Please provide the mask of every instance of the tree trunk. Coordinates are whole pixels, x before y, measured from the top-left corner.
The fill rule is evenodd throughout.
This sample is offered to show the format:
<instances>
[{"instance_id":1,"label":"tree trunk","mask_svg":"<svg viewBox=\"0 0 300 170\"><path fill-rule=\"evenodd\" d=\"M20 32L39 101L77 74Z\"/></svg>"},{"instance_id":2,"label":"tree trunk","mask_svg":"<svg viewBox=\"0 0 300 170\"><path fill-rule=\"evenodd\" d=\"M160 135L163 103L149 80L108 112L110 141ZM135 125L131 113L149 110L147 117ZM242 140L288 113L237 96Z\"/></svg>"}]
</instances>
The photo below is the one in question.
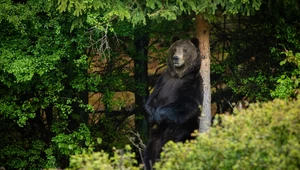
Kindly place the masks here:
<instances>
[{"instance_id":1,"label":"tree trunk","mask_svg":"<svg viewBox=\"0 0 300 170\"><path fill-rule=\"evenodd\" d=\"M203 101L202 112L199 119L200 119L200 123L199 130L200 133L205 132L208 130L211 125L211 96L210 75L210 52L209 31L209 24L199 13L196 17L196 31L197 37L199 40L199 45L201 60L201 65L200 74L203 80Z\"/></svg>"},{"instance_id":2,"label":"tree trunk","mask_svg":"<svg viewBox=\"0 0 300 170\"><path fill-rule=\"evenodd\" d=\"M134 57L133 55L134 63L134 73L135 83L139 86L135 91L135 102L136 106L135 111L135 125L136 131L140 134L142 141L146 141L149 132L147 131L149 130L147 120L146 122L145 116L146 110L145 112L144 106L148 97L149 92L148 91L148 66L147 68L148 60L148 50L149 36L148 34L143 32L144 31L136 31L135 36L135 42L134 42L136 50Z\"/></svg>"},{"instance_id":3,"label":"tree trunk","mask_svg":"<svg viewBox=\"0 0 300 170\"><path fill-rule=\"evenodd\" d=\"M82 122L86 124L88 123L89 115L89 113L85 111L85 109L84 108L80 108L79 112L81 121ZM87 105L88 105L88 99L89 99L88 95L87 84L86 87L84 91L79 92L80 98L82 100L82 104Z\"/></svg>"}]
</instances>

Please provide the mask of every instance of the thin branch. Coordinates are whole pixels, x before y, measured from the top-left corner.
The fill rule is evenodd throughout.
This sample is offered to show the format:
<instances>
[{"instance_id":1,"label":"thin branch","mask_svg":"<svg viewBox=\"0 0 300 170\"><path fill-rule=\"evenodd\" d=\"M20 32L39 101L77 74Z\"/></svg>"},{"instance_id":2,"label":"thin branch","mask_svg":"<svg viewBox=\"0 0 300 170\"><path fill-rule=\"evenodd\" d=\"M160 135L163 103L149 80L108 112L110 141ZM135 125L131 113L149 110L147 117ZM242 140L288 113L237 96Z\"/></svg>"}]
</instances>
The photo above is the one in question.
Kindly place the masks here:
<instances>
[{"instance_id":1,"label":"thin branch","mask_svg":"<svg viewBox=\"0 0 300 170\"><path fill-rule=\"evenodd\" d=\"M143 153L142 153L145 148L146 147L141 138L139 133L137 131L136 133L132 131L129 132L135 136L133 137L128 137L129 140L132 144L134 146L137 148L143 164L145 165L143 157ZM138 143L134 142L137 140L138 140Z\"/></svg>"}]
</instances>

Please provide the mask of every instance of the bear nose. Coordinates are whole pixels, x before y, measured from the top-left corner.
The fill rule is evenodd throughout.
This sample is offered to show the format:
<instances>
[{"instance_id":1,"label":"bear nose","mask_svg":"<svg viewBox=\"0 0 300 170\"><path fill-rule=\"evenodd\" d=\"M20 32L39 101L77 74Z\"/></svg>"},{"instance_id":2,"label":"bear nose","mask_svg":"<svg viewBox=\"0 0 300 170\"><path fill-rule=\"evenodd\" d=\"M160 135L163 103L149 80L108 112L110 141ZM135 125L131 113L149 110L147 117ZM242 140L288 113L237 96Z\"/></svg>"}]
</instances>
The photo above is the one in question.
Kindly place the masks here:
<instances>
[{"instance_id":1,"label":"bear nose","mask_svg":"<svg viewBox=\"0 0 300 170\"><path fill-rule=\"evenodd\" d=\"M177 56L173 56L173 60L176 61L180 60L179 59L179 57Z\"/></svg>"}]
</instances>

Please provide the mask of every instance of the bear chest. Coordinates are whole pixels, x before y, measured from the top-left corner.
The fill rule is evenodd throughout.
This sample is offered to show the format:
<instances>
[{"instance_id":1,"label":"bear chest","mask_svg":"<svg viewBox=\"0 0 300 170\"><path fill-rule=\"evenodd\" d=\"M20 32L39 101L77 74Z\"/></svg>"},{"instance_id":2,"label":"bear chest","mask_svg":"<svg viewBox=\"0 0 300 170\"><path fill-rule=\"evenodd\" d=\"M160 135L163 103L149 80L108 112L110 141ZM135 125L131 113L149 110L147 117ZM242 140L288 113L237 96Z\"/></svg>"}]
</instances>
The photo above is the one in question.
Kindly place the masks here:
<instances>
[{"instance_id":1,"label":"bear chest","mask_svg":"<svg viewBox=\"0 0 300 170\"><path fill-rule=\"evenodd\" d=\"M180 79L171 78L163 82L162 86L158 94L158 100L160 100L159 103L163 104L170 103L175 101L179 98L183 96L188 95L188 89L191 89L191 83L184 80Z\"/></svg>"}]
</instances>

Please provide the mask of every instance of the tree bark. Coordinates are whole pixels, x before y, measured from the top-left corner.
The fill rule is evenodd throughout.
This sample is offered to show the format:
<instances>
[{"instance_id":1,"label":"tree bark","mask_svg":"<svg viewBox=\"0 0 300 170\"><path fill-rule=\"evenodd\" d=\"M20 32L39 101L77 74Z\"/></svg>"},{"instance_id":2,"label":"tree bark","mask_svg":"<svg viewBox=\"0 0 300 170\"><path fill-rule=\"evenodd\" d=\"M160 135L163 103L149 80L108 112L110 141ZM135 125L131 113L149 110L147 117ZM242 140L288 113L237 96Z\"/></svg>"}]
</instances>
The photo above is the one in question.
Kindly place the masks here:
<instances>
[{"instance_id":1,"label":"tree bark","mask_svg":"<svg viewBox=\"0 0 300 170\"><path fill-rule=\"evenodd\" d=\"M140 87L135 90L135 102L136 106L135 111L135 126L136 130L140 135L142 140L145 141L148 137L149 129L148 124L145 118L145 114L146 112L144 108L147 99L149 94L148 89L148 65L147 67L148 61L148 50L149 36L148 34L138 30L135 33L135 42L134 42L136 50L134 57L133 55L134 63L134 76L136 84Z\"/></svg>"},{"instance_id":2,"label":"tree bark","mask_svg":"<svg viewBox=\"0 0 300 170\"><path fill-rule=\"evenodd\" d=\"M199 132L202 133L207 131L211 125L211 95L210 74L210 53L209 28L209 24L207 20L205 20L199 13L196 17L196 33L200 43L199 44L200 53L201 59L201 63L200 74L203 80L203 98L202 111L200 117L199 116L200 121Z\"/></svg>"}]
</instances>

